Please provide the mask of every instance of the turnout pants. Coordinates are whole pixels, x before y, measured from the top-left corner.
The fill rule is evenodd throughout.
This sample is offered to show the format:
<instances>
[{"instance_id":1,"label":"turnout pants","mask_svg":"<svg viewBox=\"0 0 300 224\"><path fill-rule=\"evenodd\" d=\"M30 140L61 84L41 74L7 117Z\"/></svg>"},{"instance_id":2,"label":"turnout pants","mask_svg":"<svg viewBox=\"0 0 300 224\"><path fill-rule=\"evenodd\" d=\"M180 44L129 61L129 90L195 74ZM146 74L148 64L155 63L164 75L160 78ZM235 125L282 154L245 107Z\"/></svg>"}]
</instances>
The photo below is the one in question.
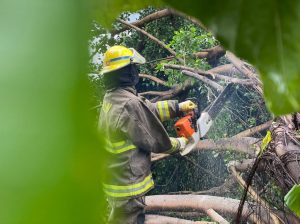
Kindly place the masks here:
<instances>
[{"instance_id":1,"label":"turnout pants","mask_svg":"<svg viewBox=\"0 0 300 224\"><path fill-rule=\"evenodd\" d=\"M129 199L121 200L109 199L108 201L111 208L111 210L108 221L108 224L144 224L145 218L145 196L141 196L141 197Z\"/></svg>"}]
</instances>

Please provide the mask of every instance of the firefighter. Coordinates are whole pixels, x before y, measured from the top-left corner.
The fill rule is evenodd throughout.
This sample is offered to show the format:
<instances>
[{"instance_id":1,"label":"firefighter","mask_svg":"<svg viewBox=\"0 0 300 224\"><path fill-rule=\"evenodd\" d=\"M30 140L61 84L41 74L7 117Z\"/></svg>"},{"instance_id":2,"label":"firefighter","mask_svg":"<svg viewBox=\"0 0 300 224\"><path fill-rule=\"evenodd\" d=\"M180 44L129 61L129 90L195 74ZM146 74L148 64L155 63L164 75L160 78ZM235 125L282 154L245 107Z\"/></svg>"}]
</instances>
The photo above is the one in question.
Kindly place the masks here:
<instances>
[{"instance_id":1,"label":"firefighter","mask_svg":"<svg viewBox=\"0 0 300 224\"><path fill-rule=\"evenodd\" d=\"M113 46L107 50L104 56L102 73L106 90L99 118L99 129L105 132L106 138L106 152L108 156L107 163L105 167L109 177L103 185L106 194L111 208L111 212L108 219L108 223L117 224L127 224L144 223L145 217L144 210L145 204L144 199L144 195L155 186L154 184L150 168L151 164L151 152L172 154L184 149L188 140L184 138L173 138L169 137L161 122L177 116L182 112L195 108L197 106L193 102L189 101L179 103L175 100L160 101L155 103L152 103L143 97L138 96L135 86L138 82L139 76L137 65L145 63L145 58L132 48L127 48L123 46Z\"/></svg>"}]
</instances>

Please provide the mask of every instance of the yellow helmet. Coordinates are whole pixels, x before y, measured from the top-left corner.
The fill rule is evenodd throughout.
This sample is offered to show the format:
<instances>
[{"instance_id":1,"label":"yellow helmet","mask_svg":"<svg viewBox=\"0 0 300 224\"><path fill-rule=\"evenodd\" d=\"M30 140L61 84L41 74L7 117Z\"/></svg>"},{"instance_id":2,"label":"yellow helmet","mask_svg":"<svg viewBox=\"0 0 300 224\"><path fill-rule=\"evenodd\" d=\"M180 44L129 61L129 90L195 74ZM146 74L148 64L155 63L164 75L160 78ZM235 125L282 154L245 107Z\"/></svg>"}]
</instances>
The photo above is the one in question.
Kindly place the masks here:
<instances>
[{"instance_id":1,"label":"yellow helmet","mask_svg":"<svg viewBox=\"0 0 300 224\"><path fill-rule=\"evenodd\" d=\"M111 72L122 68L132 63L132 64L136 63L137 64L143 64L146 62L145 58L138 53L135 49L131 48L127 48L123 46L119 46L118 45L111 47L105 52L103 62L103 68L99 74L103 74Z\"/></svg>"}]
</instances>

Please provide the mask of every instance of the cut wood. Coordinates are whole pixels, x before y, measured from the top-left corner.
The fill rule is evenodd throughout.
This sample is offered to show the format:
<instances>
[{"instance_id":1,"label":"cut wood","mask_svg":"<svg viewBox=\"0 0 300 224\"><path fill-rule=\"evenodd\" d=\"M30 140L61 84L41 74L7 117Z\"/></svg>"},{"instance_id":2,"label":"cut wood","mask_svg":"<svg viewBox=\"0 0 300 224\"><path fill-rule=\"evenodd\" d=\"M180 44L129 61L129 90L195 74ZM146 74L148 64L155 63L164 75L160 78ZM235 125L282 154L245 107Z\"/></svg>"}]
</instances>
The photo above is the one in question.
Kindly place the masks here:
<instances>
[{"instance_id":1,"label":"cut wood","mask_svg":"<svg viewBox=\"0 0 300 224\"><path fill-rule=\"evenodd\" d=\"M228 224L230 223L215 211L213 209L209 209L205 211L208 216L213 220L221 224Z\"/></svg>"}]
</instances>

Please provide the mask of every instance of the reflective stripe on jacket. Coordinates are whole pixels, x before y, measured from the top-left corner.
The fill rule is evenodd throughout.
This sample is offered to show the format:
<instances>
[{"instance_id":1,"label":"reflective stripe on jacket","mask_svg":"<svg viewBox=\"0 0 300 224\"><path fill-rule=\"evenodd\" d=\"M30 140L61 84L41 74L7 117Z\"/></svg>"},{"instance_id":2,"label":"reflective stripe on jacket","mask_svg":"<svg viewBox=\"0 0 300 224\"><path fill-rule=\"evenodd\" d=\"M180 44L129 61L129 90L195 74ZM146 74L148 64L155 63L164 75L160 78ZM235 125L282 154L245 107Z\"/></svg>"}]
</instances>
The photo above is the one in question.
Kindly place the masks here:
<instances>
[{"instance_id":1,"label":"reflective stripe on jacket","mask_svg":"<svg viewBox=\"0 0 300 224\"><path fill-rule=\"evenodd\" d=\"M108 196L118 198L131 197L137 197L143 195L148 191L153 188L154 184L150 168L151 164L151 152L158 153L173 153L179 150L179 144L177 139L169 137L161 122L178 115L178 104L176 100L161 101L156 103L152 103L144 98L137 96L135 89L130 87L120 88L110 91L105 94L99 120L99 130L104 132L107 139L105 147L108 159L105 168L109 177L103 185L105 192Z\"/></svg>"}]
</instances>

